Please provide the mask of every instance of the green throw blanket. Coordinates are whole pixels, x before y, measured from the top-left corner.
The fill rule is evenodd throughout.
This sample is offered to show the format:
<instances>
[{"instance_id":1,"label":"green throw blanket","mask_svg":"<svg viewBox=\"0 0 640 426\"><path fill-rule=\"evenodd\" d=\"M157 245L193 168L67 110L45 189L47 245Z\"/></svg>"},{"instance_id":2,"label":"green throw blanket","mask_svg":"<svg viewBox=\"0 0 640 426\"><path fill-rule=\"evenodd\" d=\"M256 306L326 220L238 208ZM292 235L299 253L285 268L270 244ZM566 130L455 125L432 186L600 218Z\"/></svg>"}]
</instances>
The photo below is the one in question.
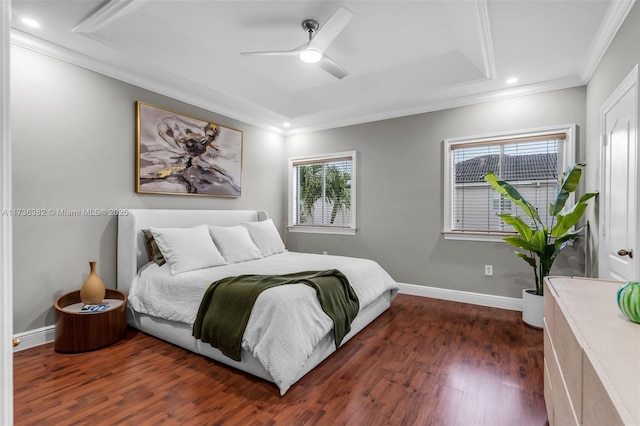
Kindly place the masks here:
<instances>
[{"instance_id":1,"label":"green throw blanket","mask_svg":"<svg viewBox=\"0 0 640 426\"><path fill-rule=\"evenodd\" d=\"M311 271L280 275L245 275L225 278L211 284L203 296L193 328L193 336L221 350L222 353L235 360L240 361L241 341L255 301L261 292L269 288L280 285L302 283L314 288L323 311L332 319L334 326L334 336L336 348L338 348L344 337L350 330L351 323L359 311L359 300L344 274L337 270L326 270L324 271Z\"/></svg>"}]
</instances>

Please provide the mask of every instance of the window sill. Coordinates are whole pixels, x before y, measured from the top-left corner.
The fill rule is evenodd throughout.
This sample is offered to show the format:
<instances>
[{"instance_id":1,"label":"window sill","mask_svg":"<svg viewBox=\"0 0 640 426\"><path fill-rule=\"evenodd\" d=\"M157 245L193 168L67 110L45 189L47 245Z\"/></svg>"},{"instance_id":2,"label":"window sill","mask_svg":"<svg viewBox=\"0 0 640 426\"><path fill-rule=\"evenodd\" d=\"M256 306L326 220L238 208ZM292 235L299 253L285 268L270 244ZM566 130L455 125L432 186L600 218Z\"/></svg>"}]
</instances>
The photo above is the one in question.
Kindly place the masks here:
<instances>
[{"instance_id":1,"label":"window sill","mask_svg":"<svg viewBox=\"0 0 640 426\"><path fill-rule=\"evenodd\" d=\"M503 239L504 237L514 235L518 235L514 232L491 232L449 231L442 231L445 240L475 241L494 242L504 242Z\"/></svg>"},{"instance_id":2,"label":"window sill","mask_svg":"<svg viewBox=\"0 0 640 426\"><path fill-rule=\"evenodd\" d=\"M294 226L287 226L288 232L295 233L304 233L321 234L344 235L356 235L356 228L350 228L324 227L316 227Z\"/></svg>"}]
</instances>

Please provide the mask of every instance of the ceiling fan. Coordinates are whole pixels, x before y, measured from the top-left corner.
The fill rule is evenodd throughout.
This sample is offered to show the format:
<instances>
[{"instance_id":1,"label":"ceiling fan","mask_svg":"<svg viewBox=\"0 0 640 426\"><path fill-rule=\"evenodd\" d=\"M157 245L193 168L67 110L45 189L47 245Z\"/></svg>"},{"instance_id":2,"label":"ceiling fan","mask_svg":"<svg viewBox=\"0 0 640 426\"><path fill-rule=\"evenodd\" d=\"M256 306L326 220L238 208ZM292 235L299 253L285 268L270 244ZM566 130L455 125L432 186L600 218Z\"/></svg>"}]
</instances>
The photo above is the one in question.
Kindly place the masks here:
<instances>
[{"instance_id":1,"label":"ceiling fan","mask_svg":"<svg viewBox=\"0 0 640 426\"><path fill-rule=\"evenodd\" d=\"M319 67L339 79L346 77L349 73L342 67L324 53L329 46L346 26L353 17L353 13L344 7L340 6L320 29L318 22L311 19L307 19L302 22L302 26L309 36L308 42L291 50L279 51L243 52L242 56L298 56L303 62L314 63Z\"/></svg>"}]
</instances>

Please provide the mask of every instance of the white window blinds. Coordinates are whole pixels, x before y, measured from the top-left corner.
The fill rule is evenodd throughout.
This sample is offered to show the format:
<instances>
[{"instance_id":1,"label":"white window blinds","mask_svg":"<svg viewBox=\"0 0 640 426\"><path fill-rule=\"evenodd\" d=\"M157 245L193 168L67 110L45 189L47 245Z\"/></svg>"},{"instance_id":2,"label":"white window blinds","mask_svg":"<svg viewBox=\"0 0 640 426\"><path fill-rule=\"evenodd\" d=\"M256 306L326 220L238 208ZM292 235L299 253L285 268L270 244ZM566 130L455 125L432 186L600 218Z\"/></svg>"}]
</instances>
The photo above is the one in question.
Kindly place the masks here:
<instances>
[{"instance_id":1,"label":"white window blinds","mask_svg":"<svg viewBox=\"0 0 640 426\"><path fill-rule=\"evenodd\" d=\"M354 227L355 223L352 212L355 183L353 155L342 155L338 156L328 156L320 158L303 158L290 160L291 168L291 201L291 218L290 222L291 226L350 228Z\"/></svg>"},{"instance_id":2,"label":"white window blinds","mask_svg":"<svg viewBox=\"0 0 640 426\"><path fill-rule=\"evenodd\" d=\"M484 174L492 172L515 187L523 197L536 206L541 217L546 224L550 224L548 205L555 200L559 178L564 168L565 160L564 147L567 137L565 133L553 133L543 135L455 144L450 145L449 159L451 216L451 231L488 232L514 231L511 227L503 223L497 215L503 213L517 214L526 217L518 206L494 191L484 180Z\"/></svg>"}]
</instances>

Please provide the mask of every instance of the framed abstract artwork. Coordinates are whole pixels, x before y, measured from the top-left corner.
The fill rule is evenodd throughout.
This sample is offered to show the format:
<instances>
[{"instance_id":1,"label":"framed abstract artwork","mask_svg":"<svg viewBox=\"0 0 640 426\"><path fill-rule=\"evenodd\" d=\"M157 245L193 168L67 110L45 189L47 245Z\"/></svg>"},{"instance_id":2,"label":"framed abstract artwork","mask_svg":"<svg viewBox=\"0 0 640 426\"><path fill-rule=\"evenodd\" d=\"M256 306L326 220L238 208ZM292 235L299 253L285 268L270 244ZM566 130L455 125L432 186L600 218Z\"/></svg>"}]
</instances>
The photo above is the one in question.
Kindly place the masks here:
<instances>
[{"instance_id":1,"label":"framed abstract artwork","mask_svg":"<svg viewBox=\"0 0 640 426\"><path fill-rule=\"evenodd\" d=\"M142 193L231 197L239 197L241 193L243 135L241 131L158 107L141 101L136 101L136 192Z\"/></svg>"}]
</instances>

